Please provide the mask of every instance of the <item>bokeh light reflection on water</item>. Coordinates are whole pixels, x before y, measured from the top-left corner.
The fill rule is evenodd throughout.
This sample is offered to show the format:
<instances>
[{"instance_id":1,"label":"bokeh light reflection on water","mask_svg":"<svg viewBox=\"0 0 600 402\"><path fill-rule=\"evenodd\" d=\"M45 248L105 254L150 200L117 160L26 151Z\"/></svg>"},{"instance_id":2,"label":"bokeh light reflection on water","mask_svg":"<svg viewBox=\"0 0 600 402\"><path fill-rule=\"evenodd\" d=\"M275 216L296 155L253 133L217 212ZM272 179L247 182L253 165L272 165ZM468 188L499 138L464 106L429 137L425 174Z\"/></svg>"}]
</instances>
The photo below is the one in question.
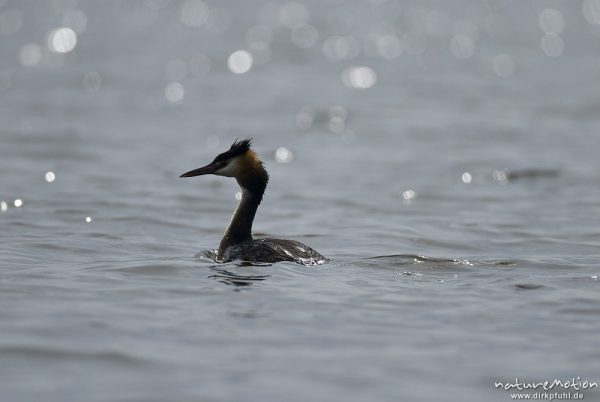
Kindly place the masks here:
<instances>
[{"instance_id":1,"label":"bokeh light reflection on water","mask_svg":"<svg viewBox=\"0 0 600 402\"><path fill-rule=\"evenodd\" d=\"M600 0L584 0L582 4L582 11L584 16L588 23L596 25L600 25Z\"/></svg>"},{"instance_id":2,"label":"bokeh light reflection on water","mask_svg":"<svg viewBox=\"0 0 600 402\"><path fill-rule=\"evenodd\" d=\"M35 44L26 44L21 48L19 56L20 61L23 66L29 66L27 67L34 66L40 64L42 57L42 50L40 46Z\"/></svg>"},{"instance_id":3,"label":"bokeh light reflection on water","mask_svg":"<svg viewBox=\"0 0 600 402\"><path fill-rule=\"evenodd\" d=\"M227 65L230 71L235 74L243 74L249 71L252 66L253 62L252 54L245 50L239 50L234 52L229 56L227 61Z\"/></svg>"},{"instance_id":4,"label":"bokeh light reflection on water","mask_svg":"<svg viewBox=\"0 0 600 402\"><path fill-rule=\"evenodd\" d=\"M293 154L290 150L285 147L280 147L276 150L275 155L275 160L280 163L289 163L293 161Z\"/></svg>"},{"instance_id":5,"label":"bokeh light reflection on water","mask_svg":"<svg viewBox=\"0 0 600 402\"><path fill-rule=\"evenodd\" d=\"M56 177L54 172L50 171L49 171L45 173L44 177L46 182L51 183L55 181Z\"/></svg>"},{"instance_id":6,"label":"bokeh light reflection on water","mask_svg":"<svg viewBox=\"0 0 600 402\"><path fill-rule=\"evenodd\" d=\"M357 66L345 69L342 73L342 81L346 87L350 88L359 89L366 89L370 88L375 84L377 80L377 76L374 70L367 66Z\"/></svg>"},{"instance_id":7,"label":"bokeh light reflection on water","mask_svg":"<svg viewBox=\"0 0 600 402\"><path fill-rule=\"evenodd\" d=\"M493 62L493 67L494 71L498 76L503 77L509 77L513 75L515 68L515 63L512 57L505 54L501 54L494 57Z\"/></svg>"},{"instance_id":8,"label":"bokeh light reflection on water","mask_svg":"<svg viewBox=\"0 0 600 402\"><path fill-rule=\"evenodd\" d=\"M565 47L564 41L562 39L560 35L555 34L551 33L546 33L548 34L544 34L541 40L541 46L543 51L547 56L554 57L558 57L562 55Z\"/></svg>"},{"instance_id":9,"label":"bokeh light reflection on water","mask_svg":"<svg viewBox=\"0 0 600 402\"><path fill-rule=\"evenodd\" d=\"M187 0L182 4L180 11L180 17L183 24L194 27L200 27L208 21L210 14L209 6L204 2L200 0Z\"/></svg>"},{"instance_id":10,"label":"bokeh light reflection on water","mask_svg":"<svg viewBox=\"0 0 600 402\"><path fill-rule=\"evenodd\" d=\"M86 29L87 25L87 16L83 11L74 9L70 9L65 12L63 19L63 24L64 26L72 29L75 33L79 35L83 33Z\"/></svg>"},{"instance_id":11,"label":"bokeh light reflection on water","mask_svg":"<svg viewBox=\"0 0 600 402\"><path fill-rule=\"evenodd\" d=\"M405 190L402 194L403 199L405 203L405 204L409 204L413 202L413 200L417 197L417 193L414 190L410 189L409 190Z\"/></svg>"},{"instance_id":12,"label":"bokeh light reflection on water","mask_svg":"<svg viewBox=\"0 0 600 402\"><path fill-rule=\"evenodd\" d=\"M184 98L185 92L183 85L179 82L171 82L166 86L165 91L165 97L168 102L172 104L178 104L182 102Z\"/></svg>"},{"instance_id":13,"label":"bokeh light reflection on water","mask_svg":"<svg viewBox=\"0 0 600 402\"><path fill-rule=\"evenodd\" d=\"M450 48L455 57L462 59L467 59L471 57L474 53L475 44L473 39L469 36L464 34L457 34L452 37L450 43Z\"/></svg>"},{"instance_id":14,"label":"bokeh light reflection on water","mask_svg":"<svg viewBox=\"0 0 600 402\"><path fill-rule=\"evenodd\" d=\"M564 18L561 12L555 9L548 8L540 12L538 21L540 28L544 33L549 34L561 34L565 28Z\"/></svg>"},{"instance_id":15,"label":"bokeh light reflection on water","mask_svg":"<svg viewBox=\"0 0 600 402\"><path fill-rule=\"evenodd\" d=\"M55 53L67 53L72 51L76 47L77 43L77 35L73 29L65 27L61 27L54 30L48 33L48 46L49 50Z\"/></svg>"}]
</instances>

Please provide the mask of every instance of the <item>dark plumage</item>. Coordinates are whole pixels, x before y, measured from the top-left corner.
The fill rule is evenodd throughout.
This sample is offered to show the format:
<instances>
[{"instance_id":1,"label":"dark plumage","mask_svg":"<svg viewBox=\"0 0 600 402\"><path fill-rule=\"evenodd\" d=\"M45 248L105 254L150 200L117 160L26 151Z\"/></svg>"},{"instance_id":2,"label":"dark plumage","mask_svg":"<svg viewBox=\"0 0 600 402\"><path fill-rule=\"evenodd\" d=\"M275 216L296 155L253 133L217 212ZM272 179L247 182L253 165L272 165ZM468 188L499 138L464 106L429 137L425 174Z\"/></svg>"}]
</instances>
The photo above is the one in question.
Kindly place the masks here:
<instances>
[{"instance_id":1,"label":"dark plumage","mask_svg":"<svg viewBox=\"0 0 600 402\"><path fill-rule=\"evenodd\" d=\"M256 262L265 262L292 261L309 265L324 263L326 259L313 249L297 241L280 239L253 239L251 231L254 218L258 207L268 184L269 176L262 162L257 155L251 148L252 143L251 139L235 141L228 151L220 154L208 165L182 174L181 177L190 177L211 174L235 178L242 189L242 198L220 243L216 259L223 261L240 260Z\"/></svg>"},{"instance_id":2,"label":"dark plumage","mask_svg":"<svg viewBox=\"0 0 600 402\"><path fill-rule=\"evenodd\" d=\"M236 139L231 146L229 150L225 152L220 154L215 158L213 162L216 162L232 158L238 156L242 155L248 151L249 151L252 145L252 139L249 138L241 140Z\"/></svg>"}]
</instances>

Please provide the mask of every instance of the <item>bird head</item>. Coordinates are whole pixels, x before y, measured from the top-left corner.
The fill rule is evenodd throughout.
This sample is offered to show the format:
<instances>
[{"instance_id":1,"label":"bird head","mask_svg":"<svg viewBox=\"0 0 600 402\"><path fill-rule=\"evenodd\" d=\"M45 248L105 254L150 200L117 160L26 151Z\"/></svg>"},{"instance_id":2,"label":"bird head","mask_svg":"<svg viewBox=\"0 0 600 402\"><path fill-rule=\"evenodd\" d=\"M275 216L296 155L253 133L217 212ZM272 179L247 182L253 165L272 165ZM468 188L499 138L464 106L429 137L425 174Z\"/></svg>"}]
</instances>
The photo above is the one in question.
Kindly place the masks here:
<instances>
[{"instance_id":1,"label":"bird head","mask_svg":"<svg viewBox=\"0 0 600 402\"><path fill-rule=\"evenodd\" d=\"M251 139L235 140L229 150L216 156L214 160L206 166L186 172L179 177L191 177L210 174L228 177L234 177L242 187L248 190L263 193L269 178L261 160L256 153L251 149L252 143Z\"/></svg>"}]
</instances>

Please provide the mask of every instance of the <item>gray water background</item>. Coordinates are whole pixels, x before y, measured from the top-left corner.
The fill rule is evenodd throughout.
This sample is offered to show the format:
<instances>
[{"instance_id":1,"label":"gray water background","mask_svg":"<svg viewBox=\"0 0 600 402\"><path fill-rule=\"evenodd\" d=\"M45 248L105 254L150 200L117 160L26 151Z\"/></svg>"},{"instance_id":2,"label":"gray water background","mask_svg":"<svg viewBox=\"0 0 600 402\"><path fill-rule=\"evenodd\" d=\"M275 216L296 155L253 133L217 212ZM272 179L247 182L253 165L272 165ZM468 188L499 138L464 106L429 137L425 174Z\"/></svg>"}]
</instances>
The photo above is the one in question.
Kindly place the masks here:
<instances>
[{"instance_id":1,"label":"gray water background","mask_svg":"<svg viewBox=\"0 0 600 402\"><path fill-rule=\"evenodd\" d=\"M493 381L577 378L600 382L600 157L600 4L596 1L312 1L296 3L248 1L213 2L191 27L182 22L183 1L0 1L0 201L4 202L0 218L0 387L3 401L441 401L510 401L509 392L495 389ZM219 177L179 179L177 175L207 163L237 138L251 137L272 178L254 224L255 235L286 237L305 242L331 259L325 266L218 264L195 254L216 247L237 201L235 181ZM77 44L71 52L56 55L48 49L48 33L69 23L77 29ZM255 63L245 74L232 74L227 65L228 56L241 48L253 54ZM314 46L304 49L291 42L291 31L309 23L319 34ZM372 88L353 89L343 77L355 66L366 66ZM374 49L368 39L395 36L392 48ZM184 90L184 98L169 101L166 91L171 83ZM344 37L332 51L323 43L335 35ZM246 33L259 24L263 42ZM585 400L600 400L599 391L588 391ZM199 53L208 64L188 64Z\"/></svg>"}]
</instances>

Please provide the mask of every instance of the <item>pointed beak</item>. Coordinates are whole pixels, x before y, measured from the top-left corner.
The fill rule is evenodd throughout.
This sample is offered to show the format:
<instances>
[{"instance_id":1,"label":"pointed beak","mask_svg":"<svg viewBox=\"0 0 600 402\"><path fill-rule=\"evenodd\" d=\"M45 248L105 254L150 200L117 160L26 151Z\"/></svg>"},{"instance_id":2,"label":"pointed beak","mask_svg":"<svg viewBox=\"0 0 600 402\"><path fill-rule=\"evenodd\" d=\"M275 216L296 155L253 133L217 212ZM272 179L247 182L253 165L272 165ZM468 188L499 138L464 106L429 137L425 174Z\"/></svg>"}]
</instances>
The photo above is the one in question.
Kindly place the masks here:
<instances>
[{"instance_id":1,"label":"pointed beak","mask_svg":"<svg viewBox=\"0 0 600 402\"><path fill-rule=\"evenodd\" d=\"M209 164L209 165L196 169L187 172L181 175L180 177L191 177L203 175L212 174L217 170L216 168L213 164Z\"/></svg>"}]
</instances>

